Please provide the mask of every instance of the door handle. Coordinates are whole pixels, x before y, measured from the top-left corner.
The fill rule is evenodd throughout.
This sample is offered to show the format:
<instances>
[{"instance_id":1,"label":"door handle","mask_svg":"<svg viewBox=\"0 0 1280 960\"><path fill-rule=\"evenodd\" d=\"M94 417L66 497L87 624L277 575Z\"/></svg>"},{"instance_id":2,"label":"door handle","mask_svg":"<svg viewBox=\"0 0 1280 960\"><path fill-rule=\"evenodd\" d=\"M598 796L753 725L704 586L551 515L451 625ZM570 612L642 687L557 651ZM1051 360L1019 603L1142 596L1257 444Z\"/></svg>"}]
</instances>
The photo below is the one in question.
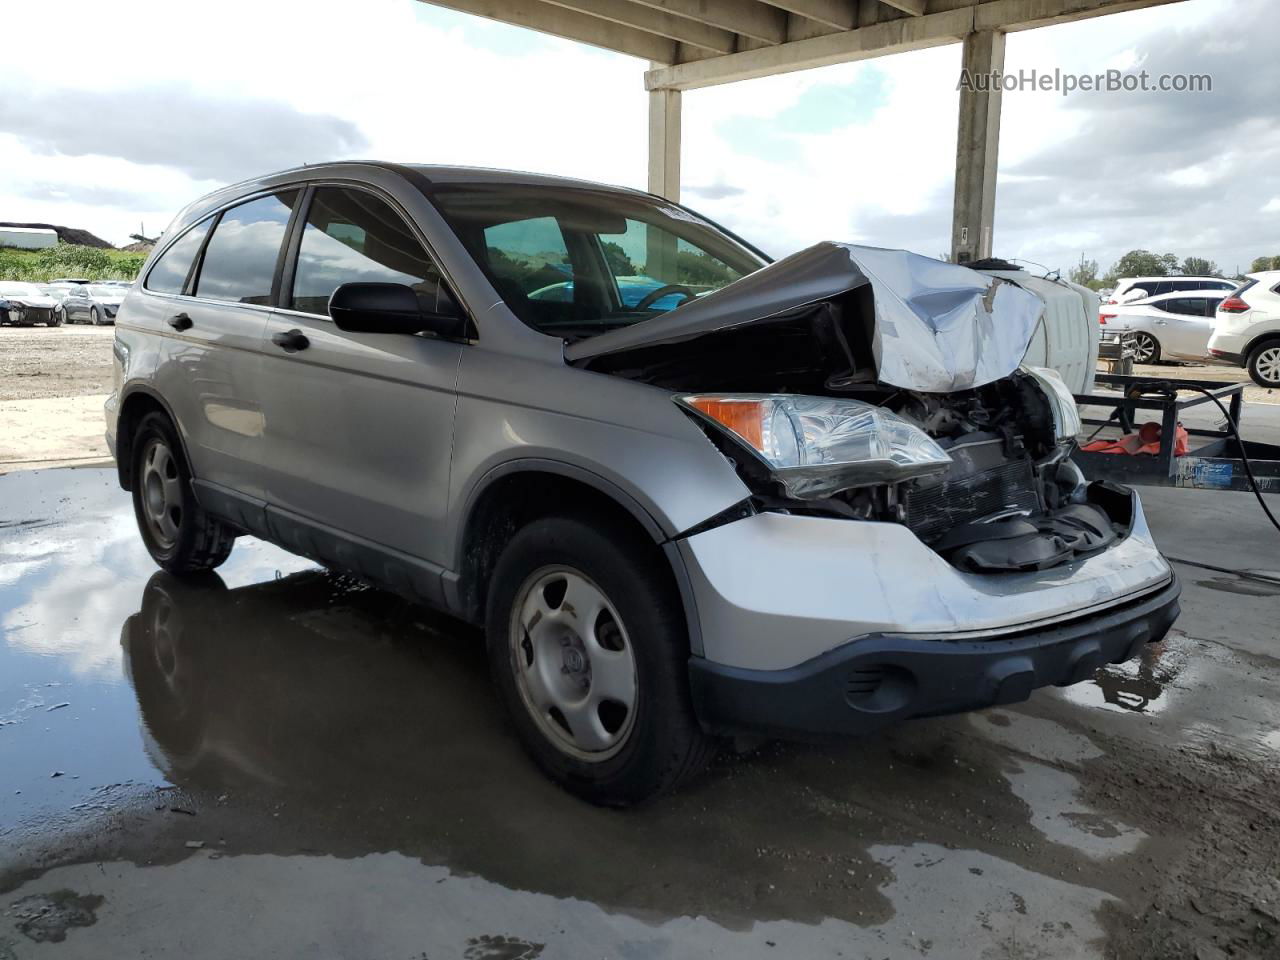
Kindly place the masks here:
<instances>
[{"instance_id":1,"label":"door handle","mask_svg":"<svg viewBox=\"0 0 1280 960\"><path fill-rule=\"evenodd\" d=\"M193 322L189 316L185 313L179 313L169 318L166 322L173 328L178 331L183 331L192 327Z\"/></svg>"},{"instance_id":2,"label":"door handle","mask_svg":"<svg viewBox=\"0 0 1280 960\"><path fill-rule=\"evenodd\" d=\"M309 339L298 329L293 329L286 332L278 332L273 334L271 339L274 344L289 353L305 349L309 346Z\"/></svg>"}]
</instances>

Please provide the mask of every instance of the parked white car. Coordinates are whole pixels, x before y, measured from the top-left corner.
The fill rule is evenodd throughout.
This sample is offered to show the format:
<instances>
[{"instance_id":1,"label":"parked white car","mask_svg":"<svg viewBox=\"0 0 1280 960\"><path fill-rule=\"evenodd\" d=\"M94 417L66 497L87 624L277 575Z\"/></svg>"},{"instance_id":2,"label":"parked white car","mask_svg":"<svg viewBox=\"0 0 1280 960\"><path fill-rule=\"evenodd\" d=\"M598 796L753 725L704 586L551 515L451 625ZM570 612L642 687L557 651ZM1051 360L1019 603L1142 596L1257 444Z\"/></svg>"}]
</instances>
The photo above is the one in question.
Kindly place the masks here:
<instances>
[{"instance_id":1,"label":"parked white car","mask_svg":"<svg viewBox=\"0 0 1280 960\"><path fill-rule=\"evenodd\" d=\"M1233 281L1218 277L1165 276L1155 277L1121 278L1108 299L1107 305L1122 304L1150 298L1165 294L1195 290L1213 289L1229 292L1238 285Z\"/></svg>"},{"instance_id":2,"label":"parked white car","mask_svg":"<svg viewBox=\"0 0 1280 960\"><path fill-rule=\"evenodd\" d=\"M1146 364L1158 362L1161 358L1205 359L1218 305L1226 298L1227 292L1220 289L1202 289L1170 293L1131 302L1102 307L1098 322L1110 332L1131 332L1134 336L1136 362Z\"/></svg>"},{"instance_id":3,"label":"parked white car","mask_svg":"<svg viewBox=\"0 0 1280 960\"><path fill-rule=\"evenodd\" d=\"M1249 274L1246 282L1218 305L1213 333L1209 342L1209 353L1213 358L1247 368L1253 380L1263 387L1280 388L1280 270Z\"/></svg>"}]
</instances>

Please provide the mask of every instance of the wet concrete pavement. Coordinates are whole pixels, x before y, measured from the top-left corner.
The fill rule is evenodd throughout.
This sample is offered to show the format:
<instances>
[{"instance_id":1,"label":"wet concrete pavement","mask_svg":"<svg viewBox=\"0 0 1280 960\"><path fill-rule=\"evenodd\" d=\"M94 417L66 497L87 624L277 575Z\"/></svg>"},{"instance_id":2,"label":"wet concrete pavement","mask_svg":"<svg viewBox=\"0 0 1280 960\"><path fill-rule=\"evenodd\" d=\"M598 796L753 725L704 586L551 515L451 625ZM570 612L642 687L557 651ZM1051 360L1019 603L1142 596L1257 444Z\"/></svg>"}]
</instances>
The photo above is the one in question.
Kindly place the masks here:
<instances>
[{"instance_id":1,"label":"wet concrete pavement","mask_svg":"<svg viewBox=\"0 0 1280 960\"><path fill-rule=\"evenodd\" d=\"M720 758L706 776L678 795L625 814L586 807L548 784L525 759L491 695L476 632L321 570L264 544L242 540L218 576L191 584L157 574L137 538L128 500L105 469L14 473L0 482L0 957L179 956L426 958L888 957L983 958L1280 956L1280 687L1280 536L1264 528L1248 496L1167 490L1146 493L1150 522L1185 582L1184 613L1174 634L1137 662L1104 670L1092 683L1038 693L1024 706L909 723L880 738L828 746L773 745Z\"/></svg>"}]
</instances>

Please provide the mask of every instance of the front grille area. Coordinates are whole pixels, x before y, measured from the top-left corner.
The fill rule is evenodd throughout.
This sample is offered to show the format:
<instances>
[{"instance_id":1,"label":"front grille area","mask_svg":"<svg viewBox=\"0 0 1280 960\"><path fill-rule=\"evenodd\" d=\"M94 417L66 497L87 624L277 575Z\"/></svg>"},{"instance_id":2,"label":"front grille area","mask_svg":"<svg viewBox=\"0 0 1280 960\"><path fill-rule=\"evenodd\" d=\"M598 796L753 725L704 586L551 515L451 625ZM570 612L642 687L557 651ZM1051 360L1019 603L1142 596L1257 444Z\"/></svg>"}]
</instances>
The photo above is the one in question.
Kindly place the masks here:
<instances>
[{"instance_id":1,"label":"front grille area","mask_svg":"<svg viewBox=\"0 0 1280 960\"><path fill-rule=\"evenodd\" d=\"M18 315L24 323L46 323L51 320L53 312L51 308L31 307L18 308Z\"/></svg>"},{"instance_id":2,"label":"front grille area","mask_svg":"<svg viewBox=\"0 0 1280 960\"><path fill-rule=\"evenodd\" d=\"M956 477L949 476L941 483L909 491L905 499L906 525L926 544L955 525L1012 509L1035 511L1038 507L1031 461L1023 459L1008 461L986 469Z\"/></svg>"}]
</instances>

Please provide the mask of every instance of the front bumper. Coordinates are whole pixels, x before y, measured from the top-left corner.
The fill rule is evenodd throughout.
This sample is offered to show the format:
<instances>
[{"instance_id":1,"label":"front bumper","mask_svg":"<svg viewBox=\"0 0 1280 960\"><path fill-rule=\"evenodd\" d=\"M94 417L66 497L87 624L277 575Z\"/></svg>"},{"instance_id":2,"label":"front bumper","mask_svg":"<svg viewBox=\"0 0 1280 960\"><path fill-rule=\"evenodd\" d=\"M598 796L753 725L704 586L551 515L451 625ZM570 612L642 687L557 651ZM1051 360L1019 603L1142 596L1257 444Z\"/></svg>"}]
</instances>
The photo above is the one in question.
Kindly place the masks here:
<instances>
[{"instance_id":1,"label":"front bumper","mask_svg":"<svg viewBox=\"0 0 1280 960\"><path fill-rule=\"evenodd\" d=\"M863 636L794 667L780 670L757 670L727 666L696 657L690 661L691 687L700 720L707 729L718 734L751 733L807 739L868 733L908 718L950 713L1025 700L1037 687L1072 684L1089 678L1099 667L1136 657L1145 644L1162 640L1179 613L1180 584L1171 572L1165 585L1136 599L1094 614L1040 628L1010 631L978 640L886 634Z\"/></svg>"}]
</instances>

